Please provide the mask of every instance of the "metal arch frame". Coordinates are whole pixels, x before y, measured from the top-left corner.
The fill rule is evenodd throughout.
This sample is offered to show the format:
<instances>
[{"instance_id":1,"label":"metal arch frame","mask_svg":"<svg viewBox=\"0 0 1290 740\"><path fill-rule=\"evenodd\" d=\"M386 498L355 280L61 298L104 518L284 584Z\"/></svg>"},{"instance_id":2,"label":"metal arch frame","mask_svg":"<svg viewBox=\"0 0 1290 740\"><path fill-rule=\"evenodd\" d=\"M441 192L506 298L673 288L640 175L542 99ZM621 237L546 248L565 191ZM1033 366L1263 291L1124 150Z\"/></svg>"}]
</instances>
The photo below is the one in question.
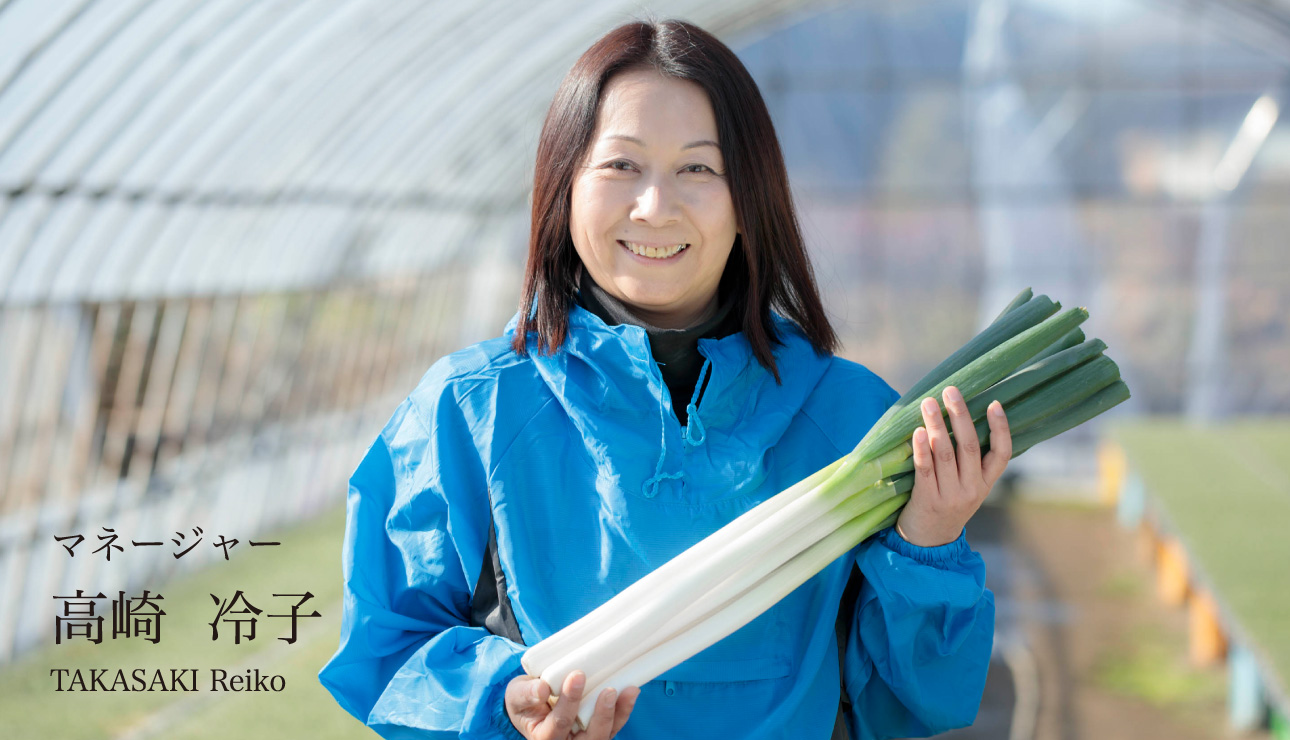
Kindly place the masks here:
<instances>
[{"instance_id":1,"label":"metal arch frame","mask_svg":"<svg viewBox=\"0 0 1290 740\"><path fill-rule=\"evenodd\" d=\"M472 94L466 104L479 111L478 116L462 115L440 121L447 130L426 127L419 122L409 127L408 139L420 139L404 148L392 143L387 150L391 152L403 151L402 160L392 160L386 171L373 176L385 181L395 180L394 168L412 172L442 171L435 158L443 155L480 163L473 177L465 178L459 183L477 199L488 198L500 203L522 204L528 185L520 174L531 165L526 157L500 157L495 155L494 137L496 129L471 125L478 119L486 118L490 109L509 107L498 100L519 99L525 101L514 106L523 111L528 104L525 119L539 120L548 102L548 94L534 94L535 82L546 79L558 80L569 63L558 51L545 58L531 50L529 55L540 60L531 67L528 75L515 75L505 79L488 96ZM580 48L590 43L603 29L592 22L573 31L568 35L582 38L566 44L552 43L553 48ZM507 192L487 193L489 186L496 190L496 183L509 181L518 184ZM787 6L801 7L797 4L784 3L767 12L766 17L787 12ZM459 150L448 154L438 143L447 141L458 143ZM720 28L722 23L698 19L711 27ZM684 15L692 8L682 5L676 14ZM515 95L516 90L530 91L527 96ZM537 143L535 126L533 142ZM619 10L606 15L618 15ZM704 7L696 2L695 8Z\"/></svg>"},{"instance_id":2,"label":"metal arch frame","mask_svg":"<svg viewBox=\"0 0 1290 740\"><path fill-rule=\"evenodd\" d=\"M130 246L134 246L134 249L141 251L146 256L147 251L151 246L136 245L128 244L124 244L122 248L130 248ZM96 289L92 289L92 293L98 294L105 295L104 291L109 290L106 286L101 285ZM113 255L104 255L108 260L112 260ZM35 248L35 241L33 245L32 243L32 248ZM98 275L103 275L100 271ZM146 209L140 209L143 210L148 210ZM110 250L113 251L118 251L116 250Z\"/></svg>"},{"instance_id":3,"label":"metal arch frame","mask_svg":"<svg viewBox=\"0 0 1290 740\"><path fill-rule=\"evenodd\" d=\"M425 160L417 161L415 152L407 154L414 164L409 169L416 171L428 171L433 166L431 158L439 151L430 146L432 142L464 139L467 147L478 142L477 147L481 148L491 146L482 133L472 139L464 136L458 138L440 133L424 135L423 141L427 142ZM498 176L514 166L506 157L472 155L467 149L465 157L475 157L481 164L473 180L485 184L494 184L503 179ZM549 77L558 80L567 64L558 54L552 54L547 66L534 65L528 80L522 77L509 80L511 86L531 90L533 81ZM761 23L811 3L764 3L759 6L767 9L757 18ZM699 18L699 22L717 31L727 28L727 24L736 25L747 17L731 10L729 19L723 22L718 16L711 19ZM588 23L587 38L568 44L569 48L581 48L592 41L604 29ZM492 196L500 202L510 202L518 206L523 206L523 194L528 189L525 183L515 190L511 198ZM535 120L540 120L540 112L548 104L546 94L528 95L533 103ZM511 90L504 88L495 91L495 97L505 97ZM476 107L487 108L492 101L477 100ZM464 116L456 120L460 127L465 127L469 117ZM689 8L680 8L676 14L683 15ZM471 96L472 103L483 96ZM526 158L521 167L529 166ZM704 7L696 2L696 7ZM480 132L484 129L474 128Z\"/></svg>"},{"instance_id":4,"label":"metal arch frame","mask_svg":"<svg viewBox=\"0 0 1290 740\"><path fill-rule=\"evenodd\" d=\"M383 148L381 155L378 156L376 172L383 169L390 170L395 168L396 164L406 164L406 159L401 162L396 162L406 150L402 146L402 142L412 142L412 138L415 134L409 133L404 136L409 138L400 139L396 137L391 139L387 146ZM433 148L433 137L424 137L422 146L427 147L426 160L426 169L430 170L435 162L435 156L432 152ZM458 120L463 122L456 127L461 130L471 125L474 131L487 131L492 129L484 128L478 128L472 125L477 121L471 116L461 116ZM320 175L325 178L335 177L324 169L321 173L315 170L315 176ZM387 119L383 121L386 127L396 125L396 119ZM362 152L352 149L347 151L351 156L356 157ZM337 164L332 166L332 171L344 170L342 165ZM405 131L414 131L418 129L415 126L409 125L404 128ZM32 248L42 243L38 236L36 241L32 242ZM484 107L484 101L480 101L476 107ZM284 18L289 19L291 14L287 13ZM374 120L381 121L381 117L374 117ZM1231 3L1225 4L1219 3L1221 5L1234 6ZM370 140L360 137L360 141L368 141ZM63 75L64 80L68 79L68 75ZM377 185L381 181L378 174ZM79 15L74 15L73 19L79 18ZM499 164L499 170L505 170ZM161 146L164 142L154 144ZM129 133L125 133L125 137L128 137ZM381 168L381 164L388 165ZM427 112L427 116L432 114ZM223 130L215 128L214 130ZM480 135L489 135L481 133ZM115 140L119 142L120 138ZM316 162L320 160L312 160Z\"/></svg>"},{"instance_id":5,"label":"metal arch frame","mask_svg":"<svg viewBox=\"0 0 1290 740\"><path fill-rule=\"evenodd\" d=\"M352 208L350 212L351 213L353 213ZM323 282L325 281L321 281L319 282Z\"/></svg>"},{"instance_id":6,"label":"metal arch frame","mask_svg":"<svg viewBox=\"0 0 1290 740\"><path fill-rule=\"evenodd\" d=\"M358 143L342 152L343 157L314 159L300 177L332 188L343 178L357 182L360 190L372 189L374 185L366 173L380 167L381 161L401 157L410 160L409 141L425 141L434 137L436 133L427 125L430 120L465 120L469 118L463 111L474 99L486 97L492 90L511 81L507 76L496 74L494 67L499 60L496 51L519 43L531 33L540 37L546 25L552 25L550 8L537 3L527 8L527 13L491 33L484 44L479 46L471 53L455 57L442 69L428 67L416 71L402 83L425 98L444 102L438 105L398 107L400 96L390 96L388 104L396 109L393 115L368 117L359 121L355 139ZM531 46L526 51L526 59L535 59ZM480 121L470 118L471 125L477 127Z\"/></svg>"},{"instance_id":7,"label":"metal arch frame","mask_svg":"<svg viewBox=\"0 0 1290 740\"><path fill-rule=\"evenodd\" d=\"M387 152L396 152L394 153L386 153L386 155L381 155L388 160L393 159L397 154L397 141L395 146L386 149ZM143 248L143 246L135 246L143 256L145 259L147 256L147 248ZM382 122L382 116L372 116L367 120L372 120ZM38 240L31 246L36 246L40 240ZM521 188L516 188L517 192L521 190ZM365 140L360 137L360 142ZM102 287L99 287L99 290L102 290ZM312 161L320 161L316 159ZM147 209L140 209L143 210L149 210ZM197 190L201 190L198 187ZM220 130L218 129L212 129L215 130ZM129 226L125 228L130 228Z\"/></svg>"},{"instance_id":8,"label":"metal arch frame","mask_svg":"<svg viewBox=\"0 0 1290 740\"><path fill-rule=\"evenodd\" d=\"M452 34L449 43L427 43L424 55L414 53L402 67L386 77L379 86L369 86L357 91L371 104L361 109L356 104L337 111L341 114L331 122L331 130L318 141L310 155L301 157L282 178L284 189L301 191L338 189L322 173L337 169L342 157L354 158L363 154L359 147L370 146L371 141L388 142L387 127L397 118L399 109L413 110L404 101L417 98L430 99L443 98L437 87L452 77L456 65L464 65L470 57L469 51L478 37L487 34L486 26L469 23L473 15L484 11L474 10L453 18L454 26L460 25L475 33ZM359 186L352 188L360 192L371 191L383 198L397 197L397 193ZM486 8L489 12L497 7L495 3ZM413 37L413 44L422 43ZM448 64L439 66L445 58ZM438 106L423 106L422 110Z\"/></svg>"},{"instance_id":9,"label":"metal arch frame","mask_svg":"<svg viewBox=\"0 0 1290 740\"><path fill-rule=\"evenodd\" d=\"M39 231L43 229L43 223L37 233L29 242L26 251L28 254L19 259L19 263L39 247L42 243L39 237ZM12 287L0 286L3 290L0 294L0 298L11 298L8 294L12 294ZM119 251L114 249L105 251L104 257ZM68 243L69 250L76 242L74 240ZM55 209L48 217L53 217L58 214ZM91 266L91 269L96 266Z\"/></svg>"},{"instance_id":10,"label":"metal arch frame","mask_svg":"<svg viewBox=\"0 0 1290 740\"><path fill-rule=\"evenodd\" d=\"M176 271L176 266L186 256L191 253L187 246L192 243L204 211L210 205L181 202L172 206L165 223L161 226L153 243L138 259L135 273L123 292L127 294L154 297L184 295L182 290L167 291L167 278Z\"/></svg>"},{"instance_id":11,"label":"metal arch frame","mask_svg":"<svg viewBox=\"0 0 1290 740\"><path fill-rule=\"evenodd\" d=\"M282 29L291 16L289 10L251 2L246 11L187 59L131 123L101 151L96 160L85 172L82 178L94 188L96 183L121 190L146 192L154 183L138 181L135 175L140 169L140 162L167 140L194 108L193 98L211 94L211 90L222 80L227 79L237 62L244 63L253 50Z\"/></svg>"},{"instance_id":12,"label":"metal arch frame","mask_svg":"<svg viewBox=\"0 0 1290 740\"><path fill-rule=\"evenodd\" d=\"M385 147L377 162L378 165L383 161L391 164L384 169L390 170L395 168L396 162L399 156L399 149L402 141L410 141L415 140L415 133L404 133L404 139L393 138L393 143ZM128 127L126 131L118 132L118 137L109 141L107 145L101 148L99 154L95 156L92 162L89 166L91 172L97 167L102 168L102 163L105 159L110 160L112 156L112 148L115 144L119 148L121 139L128 139L131 133ZM115 252L121 249L130 249L134 252L123 259L130 262L130 257L141 258L150 263L154 263L157 261L149 258L149 250L157 248L155 242L149 246L124 244L110 251ZM377 116L358 117L351 115L350 118L358 120L360 125L372 125L372 121L379 127L387 128L391 125L397 125L398 118L393 116L388 118ZM463 128L470 127L479 130L489 130L487 129L480 129L475 126L476 121L472 120L471 116L465 116L455 119L465 122L458 124L457 128ZM426 113L419 118L418 122L422 121L434 116L443 116L443 110L435 108L428 108ZM325 177L330 176L326 171L325 166L322 172L318 172L317 162L326 162L325 158L312 158L312 165L311 169L315 169L314 177L321 175ZM484 118L487 112L485 109L491 105L491 101L486 101L480 100L475 103L475 108L481 111L479 117ZM434 148L432 144L427 149L426 159L428 167L433 166L433 152ZM511 188L512 192L518 194L509 200L512 204L518 201L524 189L523 187ZM489 172L483 172L479 178L472 178L484 183L490 182L489 176L493 174ZM501 161L497 166L498 173L504 174L508 167L507 163ZM43 241L39 236L29 245L33 250L43 244ZM101 284L92 291L96 294L102 295L106 287ZM147 208L139 208L134 217L138 218L141 214L152 210ZM133 223L125 226L127 233L131 233L130 230L140 228ZM414 125L403 128L408 132L415 132L418 127ZM179 76L170 78L172 88L177 85ZM436 137L430 136L422 138L422 142L433 142ZM360 153L351 148L349 152L351 157L355 157ZM405 82L404 85L413 84L413 81L421 79L417 76L413 76L412 81ZM282 28L288 25L286 20L282 20L278 27ZM576 29L581 27L574 26L575 30L571 31L569 35L574 35L578 33ZM223 129L216 127L212 127L212 131L222 132ZM358 137L360 141L367 141L372 140L365 137ZM378 166L370 171L379 172L382 168ZM523 25L515 22L511 27L515 27ZM501 85L505 85L506 79L504 75ZM112 263L112 256L104 256ZM551 48L559 48L556 44L552 43ZM376 141L382 141L385 137L378 137ZM162 146L164 151L164 140L161 144L157 144L157 146ZM521 79L518 84L521 86L525 83ZM491 180L495 188L496 179ZM504 86L499 92L505 93ZM102 270L98 270L99 275L102 276ZM333 167L331 171L336 171L337 167ZM289 13L284 19L291 17ZM131 175L126 172L127 179ZM535 77L539 76L541 72L537 73ZM511 87L517 86L513 82ZM341 118L343 124L345 119ZM171 139L175 136L171 134ZM201 188L196 188L199 192ZM358 89L362 90L361 85ZM157 151L155 148L151 151ZM87 173L87 177L91 174Z\"/></svg>"},{"instance_id":13,"label":"metal arch frame","mask_svg":"<svg viewBox=\"0 0 1290 740\"><path fill-rule=\"evenodd\" d=\"M39 228L33 235L31 245L40 244L41 248L29 248L11 278L5 296L9 302L35 304L47 299L47 288L59 272L60 258L69 245L75 240L79 229L92 217L95 210L94 204L82 198L60 198L54 200L54 205L44 218Z\"/></svg>"},{"instance_id":14,"label":"metal arch frame","mask_svg":"<svg viewBox=\"0 0 1290 740\"><path fill-rule=\"evenodd\" d=\"M45 163L43 172L35 176L55 184L78 182L84 173L90 172L100 158L110 151L112 141L123 135L128 136L136 118L112 109L114 104L145 113L156 105L157 94L174 80L181 80L190 70L189 63L219 44L226 43L225 34L235 33L239 23L249 23L245 16L253 10L253 0L245 0L240 7L229 3L202 5L200 11L184 18L165 42L156 46L123 80L116 97L130 97L120 104L111 98L95 112L108 117L104 133L74 131L51 162Z\"/></svg>"},{"instance_id":15,"label":"metal arch frame","mask_svg":"<svg viewBox=\"0 0 1290 740\"><path fill-rule=\"evenodd\" d=\"M391 57L401 57L401 45L394 40L401 34L417 35L422 25L416 22L417 13L426 9L424 4L411 0L404 14L388 10L380 14L383 26L361 36L348 33L341 44L331 49L327 60L308 69L249 126L243 129L205 173L210 189L232 192L255 190L234 182L237 172L231 165L243 159L259 163L262 169L280 166L281 158L276 162L270 162L271 153L285 151L285 139L296 132L301 121L311 121L326 127L325 115L331 110L357 108L357 102L343 96L365 87L358 82L381 60L372 63L363 61L364 57L374 54ZM276 193L284 190L271 171L260 176L263 190ZM236 154L245 151L240 159Z\"/></svg>"},{"instance_id":16,"label":"metal arch frame","mask_svg":"<svg viewBox=\"0 0 1290 740\"><path fill-rule=\"evenodd\" d=\"M139 207L138 202L112 200L104 203L96 212L75 239L68 246L63 258L64 268L49 287L48 300L53 300L57 297L72 300L88 294L94 275L102 260L112 250L101 250L99 244L110 243L113 237L129 219L133 210Z\"/></svg>"},{"instance_id":17,"label":"metal arch frame","mask_svg":"<svg viewBox=\"0 0 1290 740\"><path fill-rule=\"evenodd\" d=\"M482 188L465 187L473 200L488 200L500 203L521 203L529 185L520 178L512 178L519 186L497 192L496 182L505 182L504 174L515 174L516 160L521 160L520 169L530 165L527 159L502 157L480 150L495 149L491 140L497 128L479 126L478 121L487 119L492 110L516 107L526 112L525 119L541 120L541 113L549 103L549 93L535 93L535 83L544 80L557 81L572 60L564 49L580 49L589 43L605 29L592 21L580 26L571 26L564 43L558 38L551 42L548 55L529 48L525 58L533 61L526 74L501 76L498 83L490 87L487 95L476 92L465 98L465 111L455 111L458 115L441 118L437 127L429 123L429 112L407 126L403 135L409 144L393 141L387 145L385 159L388 163L384 171L371 176L374 180L391 181L397 168L413 172L443 171L448 168L434 161L445 154L441 142L454 142L457 151L446 156L481 163L477 174L457 182L458 188L474 181L483 184ZM762 16L770 17L810 3L779 3ZM676 14L682 15L705 6L695 2L693 7L680 3ZM604 16L621 15L623 8L618 8ZM720 29L721 21L707 25ZM527 95L516 94L516 90L527 91ZM372 137L379 141L386 137ZM521 100L517 105L510 100Z\"/></svg>"},{"instance_id":18,"label":"metal arch frame","mask_svg":"<svg viewBox=\"0 0 1290 740\"><path fill-rule=\"evenodd\" d=\"M477 136L492 136L497 127L481 127L478 121L487 119L492 109L505 108L526 110L526 102L534 105L528 112L541 112L538 107L545 104L545 95L538 97L533 94L532 80L558 76L556 64L548 61L566 56L558 52L546 56L531 48L526 51L527 74L498 75L493 68L471 59L464 65L473 69L470 76L442 75L440 79L451 81L461 91L474 88L476 93L458 96L436 90L436 95L448 99L462 101L456 110L449 112L440 107L423 107L412 120L402 124L400 131L388 131L402 123L394 117L372 119L381 127L365 140L382 144L379 153L365 169L355 171L367 180L359 188L366 189L381 181L388 181L396 169L414 172L426 172L447 169L435 167L433 156L442 151L443 142L451 141L458 146L456 155L470 157L470 138L456 138L444 132L443 127L467 129ZM514 157L494 156L476 159L480 170L462 179L450 174L457 188L471 192L465 200L486 203L519 205L527 185L499 189L496 183L505 181L495 175L514 167ZM582 36L591 23L582 25L566 24L570 38ZM562 51L568 47L557 36L544 46ZM477 88L476 79L497 81L484 88ZM335 171L355 170L338 162L331 168ZM546 17L557 15L544 8L534 13ZM521 103L499 103L498 98L519 99ZM484 61L501 60L497 55L488 53ZM506 46L505 39L492 39L499 46ZM516 89L530 91L527 95L514 95ZM617 8L603 15L618 14ZM330 173L324 173L323 178L336 177ZM485 184L485 188L476 188L475 183Z\"/></svg>"},{"instance_id":19,"label":"metal arch frame","mask_svg":"<svg viewBox=\"0 0 1290 740\"><path fill-rule=\"evenodd\" d=\"M285 93L274 108L272 118L266 117L253 126L235 130L224 155L213 163L204 179L219 188L223 182L247 179L248 169L236 167L244 160L254 161L261 173L253 178L263 183L261 190L274 193L290 193L291 189L287 178L271 170L290 170L300 167L299 162L321 156L320 147L328 137L336 135L337 120L343 120L365 106L361 97L368 96L376 80L389 76L386 67L392 66L396 75L399 66L415 59L418 53L434 53L433 44L424 44L423 30L436 23L431 12L423 6L411 11L396 28L354 39L357 49L351 54L352 68L341 80L330 79L327 67L317 66L307 71ZM304 128L302 123L312 127L312 136L303 147L296 143L297 153L291 159L254 156L264 149L284 150L279 141L288 136L297 136ZM263 137L257 152L256 139L259 130L271 127L272 136ZM328 90L338 82L342 86L337 90ZM203 189L203 184L194 184L195 189Z\"/></svg>"},{"instance_id":20,"label":"metal arch frame","mask_svg":"<svg viewBox=\"0 0 1290 740\"><path fill-rule=\"evenodd\" d=\"M0 215L0 237L4 237L8 231L11 240L0 240L0 300L7 294L7 286L20 269L29 245L34 237L33 232L38 230L57 199L52 195L36 194L21 199L6 199L7 208ZM5 249L5 241L10 243L9 249Z\"/></svg>"},{"instance_id":21,"label":"metal arch frame","mask_svg":"<svg viewBox=\"0 0 1290 740\"><path fill-rule=\"evenodd\" d=\"M499 194L494 173L485 171L460 179L449 163L434 162L435 155L445 155L454 160L479 161L485 170L495 161L501 173L514 166L507 157L473 157L474 140L495 138L496 126L479 126L500 110L519 109L526 119L541 120L541 112L549 102L549 93L534 85L534 81L549 80L553 87L576 56L577 50L591 42L607 26L604 21L625 16L628 2L602 11L576 24L560 24L556 33L537 33L542 43L526 48L523 67L508 74L497 74L497 67L510 61L491 53L480 63L471 64L471 75L462 77L455 86L462 92L474 88L470 95L444 95L461 103L452 112L427 108L391 136L373 136L370 141L383 143L382 152L369 168L374 174L363 175L370 180L389 179L393 170L400 167L413 172L445 171L458 188L473 180L494 185L471 193L471 199L499 199L506 203L521 199L528 186L506 188ZM485 87L476 87L474 79L494 81ZM389 128L400 123L392 118L381 122ZM445 152L445 142L452 142L455 152ZM559 15L543 8L542 18ZM498 40L498 47L508 45Z\"/></svg>"},{"instance_id":22,"label":"metal arch frame","mask_svg":"<svg viewBox=\"0 0 1290 740\"><path fill-rule=\"evenodd\" d=\"M61 29L75 21L78 16L86 11L95 0L79 0L80 4L62 16L54 18L44 30L26 50L23 54L14 56L19 59L7 70L0 68L0 91L6 89L16 77L20 75L30 62L41 54L46 47L58 36ZM5 0L0 6L0 13L4 12L15 2L21 2L21 0ZM77 0L65 0L67 6L73 6Z\"/></svg>"},{"instance_id":23,"label":"metal arch frame","mask_svg":"<svg viewBox=\"0 0 1290 740\"><path fill-rule=\"evenodd\" d=\"M302 4L285 14L272 28L250 37L248 46L236 59L225 59L225 65L208 87L177 116L168 121L162 138L146 143L129 157L133 164L118 176L123 183L137 182L139 187L184 192L191 190L189 183L172 183L167 180L184 166L185 159L200 151L230 120L235 123L245 108L258 103L257 99L275 80L275 76L281 68L290 66L296 54L308 54L352 13L359 11L368 0L330 0L341 5L326 14L315 14L313 4Z\"/></svg>"},{"instance_id":24,"label":"metal arch frame","mask_svg":"<svg viewBox=\"0 0 1290 740\"><path fill-rule=\"evenodd\" d=\"M84 6L84 13L79 13L61 28L61 33L52 37L43 52L53 52L60 43L73 43L68 39L102 19L91 17L94 11L104 8L110 22L116 22L114 27L95 36L91 47L77 55L59 56L50 53L31 58L31 66L25 66L11 78L0 92L0 113L3 113L6 100L22 93L24 84L32 85L31 95L36 98L35 103L23 107L21 98L13 102L19 109L12 117L0 115L0 141L3 145L2 151L13 143L15 133L29 126L31 122L66 86L69 80L74 78L126 27L155 0L134 0L133 6L105 3ZM56 78L51 84L37 85L36 75L42 71L51 74ZM40 60L50 59L49 65L62 65L52 70L39 70Z\"/></svg>"},{"instance_id":25,"label":"metal arch frame","mask_svg":"<svg viewBox=\"0 0 1290 740\"><path fill-rule=\"evenodd\" d=\"M153 7L165 8L171 17L151 18L145 8L130 20L153 24L142 43L127 45L125 33L118 33L108 39L80 65L76 73L67 78L66 84L52 91L45 104L30 111L0 148L0 173L8 171L17 183L34 183L37 172L64 147L69 139L95 117L103 103L116 94L138 68L141 61L153 56L168 35L173 35L175 27L193 16L189 11L201 0L183 0L188 4L162 3ZM102 65L112 66L110 75L101 69ZM60 107L73 107L70 111L59 111ZM11 159L18 159L17 164L6 164Z\"/></svg>"},{"instance_id":26,"label":"metal arch frame","mask_svg":"<svg viewBox=\"0 0 1290 740\"><path fill-rule=\"evenodd\" d=\"M129 190L128 186L119 176L133 163L132 154L139 145L139 139L153 141L186 104L180 97L199 89L219 73L211 68L218 67L228 57L235 56L250 43L253 30L266 22L263 17L268 9L267 5L246 0L240 12L232 14L214 29L186 56L177 57L171 72L160 79L151 96L141 107L139 111L108 139L103 141L91 157L80 165L82 187L95 191Z\"/></svg>"}]
</instances>

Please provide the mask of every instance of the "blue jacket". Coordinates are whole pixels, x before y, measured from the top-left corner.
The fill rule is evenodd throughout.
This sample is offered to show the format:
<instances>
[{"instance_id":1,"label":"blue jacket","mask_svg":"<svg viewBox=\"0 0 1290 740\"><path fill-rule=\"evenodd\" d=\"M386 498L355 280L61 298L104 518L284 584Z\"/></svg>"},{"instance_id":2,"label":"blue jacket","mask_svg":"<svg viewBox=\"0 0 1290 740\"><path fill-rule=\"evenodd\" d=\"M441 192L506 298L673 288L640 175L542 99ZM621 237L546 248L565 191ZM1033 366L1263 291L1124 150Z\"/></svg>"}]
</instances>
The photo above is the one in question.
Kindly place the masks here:
<instances>
[{"instance_id":1,"label":"blue jacket","mask_svg":"<svg viewBox=\"0 0 1290 740\"><path fill-rule=\"evenodd\" d=\"M795 324L775 316L784 343L775 352L782 384L757 362L743 334L698 341L709 383L681 428L641 327L609 325L575 305L565 346L552 355L517 355L510 347L514 318L501 338L482 342L437 361L374 441L351 478L344 552L345 597L340 647L319 677L346 710L387 738L518 738L503 709L504 688L520 670L524 646L469 624L471 597L486 553L491 517L510 602L525 642L534 645L756 504L850 451L898 394L860 364L816 354ZM972 722L980 704L992 643L995 610L980 558L963 539L937 548L914 547L888 529L855 548L744 628L646 685L620 738L829 738L837 714L840 681L835 619L854 562L865 576L843 661L852 738L923 736Z\"/></svg>"}]
</instances>

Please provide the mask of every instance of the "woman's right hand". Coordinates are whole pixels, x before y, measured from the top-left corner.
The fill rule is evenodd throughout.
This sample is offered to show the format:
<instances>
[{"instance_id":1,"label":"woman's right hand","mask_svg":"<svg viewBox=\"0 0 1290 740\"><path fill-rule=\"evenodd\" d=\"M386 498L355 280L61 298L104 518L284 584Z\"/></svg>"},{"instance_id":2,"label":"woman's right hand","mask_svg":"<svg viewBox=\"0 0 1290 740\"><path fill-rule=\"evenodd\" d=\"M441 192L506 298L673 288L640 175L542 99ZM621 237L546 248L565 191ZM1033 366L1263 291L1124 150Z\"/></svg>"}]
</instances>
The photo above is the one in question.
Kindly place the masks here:
<instances>
[{"instance_id":1,"label":"woman's right hand","mask_svg":"<svg viewBox=\"0 0 1290 740\"><path fill-rule=\"evenodd\" d=\"M585 686L585 675L580 671L574 671L566 678L563 689L554 707L549 704L550 689L542 679L530 676L518 676L508 684L505 694L505 705L511 722L527 740L608 740L616 735L626 723L639 694L639 688L631 687L618 694L612 689L605 689L600 695L589 725L583 732L574 732L575 722Z\"/></svg>"}]
</instances>

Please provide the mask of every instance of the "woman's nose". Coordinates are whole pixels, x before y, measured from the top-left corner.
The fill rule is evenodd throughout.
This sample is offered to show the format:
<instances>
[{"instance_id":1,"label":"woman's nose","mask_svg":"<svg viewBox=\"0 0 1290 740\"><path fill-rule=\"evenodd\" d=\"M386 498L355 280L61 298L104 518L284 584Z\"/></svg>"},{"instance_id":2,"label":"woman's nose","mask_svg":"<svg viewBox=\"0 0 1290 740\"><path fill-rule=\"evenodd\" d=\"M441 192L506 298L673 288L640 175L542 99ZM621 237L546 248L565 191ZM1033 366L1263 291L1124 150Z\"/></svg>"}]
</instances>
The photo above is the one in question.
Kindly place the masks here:
<instances>
[{"instance_id":1,"label":"woman's nose","mask_svg":"<svg viewBox=\"0 0 1290 740\"><path fill-rule=\"evenodd\" d=\"M633 220L653 226L664 226L679 220L679 206L677 202L675 192L667 184L654 181L646 184L644 188L637 196L631 214Z\"/></svg>"}]
</instances>

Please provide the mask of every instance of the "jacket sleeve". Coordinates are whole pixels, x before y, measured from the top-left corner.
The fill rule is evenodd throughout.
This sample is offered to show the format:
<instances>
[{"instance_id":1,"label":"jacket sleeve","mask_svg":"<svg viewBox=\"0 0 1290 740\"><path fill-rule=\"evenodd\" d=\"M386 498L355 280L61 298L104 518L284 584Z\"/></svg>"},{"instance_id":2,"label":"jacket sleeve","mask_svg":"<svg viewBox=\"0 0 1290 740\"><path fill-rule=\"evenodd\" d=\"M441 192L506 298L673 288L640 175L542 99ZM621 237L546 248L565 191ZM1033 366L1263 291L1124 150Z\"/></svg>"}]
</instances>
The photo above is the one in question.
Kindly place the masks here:
<instances>
[{"instance_id":1,"label":"jacket sleeve","mask_svg":"<svg viewBox=\"0 0 1290 740\"><path fill-rule=\"evenodd\" d=\"M343 554L344 598L339 649L318 676L342 707L385 738L521 738L505 714L502 698L509 679L522 673L519 661L524 646L469 625L470 588L485 551L489 520L486 477L475 445L449 390L423 414L412 398L402 404L366 453L350 480Z\"/></svg>"},{"instance_id":2,"label":"jacket sleeve","mask_svg":"<svg viewBox=\"0 0 1290 740\"><path fill-rule=\"evenodd\" d=\"M985 569L981 557L969 547L964 533L954 542L929 549L909 544L890 527L859 547L856 560L863 577L844 657L844 685L852 704L847 720L852 739L922 737L973 723L981 701L993 643L995 610L993 594L985 587Z\"/></svg>"}]
</instances>

